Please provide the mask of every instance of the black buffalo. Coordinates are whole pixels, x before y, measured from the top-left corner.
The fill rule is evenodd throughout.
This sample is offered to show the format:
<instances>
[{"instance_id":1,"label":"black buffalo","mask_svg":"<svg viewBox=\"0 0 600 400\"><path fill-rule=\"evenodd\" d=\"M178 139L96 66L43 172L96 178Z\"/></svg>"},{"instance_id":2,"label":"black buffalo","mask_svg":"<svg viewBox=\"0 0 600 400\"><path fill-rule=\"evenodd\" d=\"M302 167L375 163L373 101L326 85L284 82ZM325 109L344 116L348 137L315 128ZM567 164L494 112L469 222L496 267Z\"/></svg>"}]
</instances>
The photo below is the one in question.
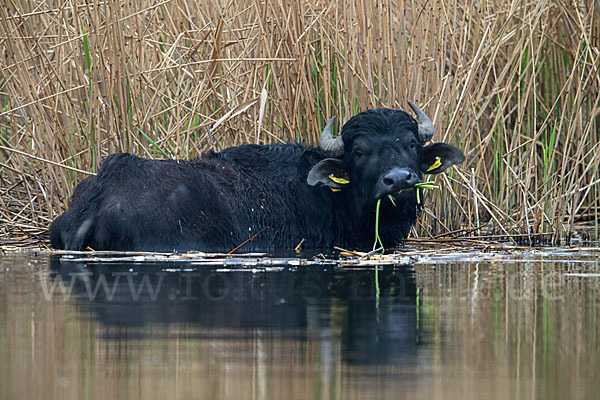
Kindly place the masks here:
<instances>
[{"instance_id":1,"label":"black buffalo","mask_svg":"<svg viewBox=\"0 0 600 400\"><path fill-rule=\"evenodd\" d=\"M464 160L464 155L455 147L442 143L423 146L434 135L431 120L411 102L417 120L404 111L385 109L368 110L353 117L343 126L340 137L331 139L331 120L322 133L319 148L293 144L263 145L244 145L206 154L194 161L143 159L130 154L113 154L105 159L96 176L88 177L78 185L71 200L70 208L53 222L50 228L51 245L57 249L81 250L89 247L96 250L213 251L229 251L252 238L242 249L247 250L292 249L303 240L303 248L329 248L336 246L367 250L373 246L376 202L381 199L379 233L386 247L394 246L404 239L415 220L418 208L414 185L422 181L422 173L435 174Z\"/></svg>"}]
</instances>

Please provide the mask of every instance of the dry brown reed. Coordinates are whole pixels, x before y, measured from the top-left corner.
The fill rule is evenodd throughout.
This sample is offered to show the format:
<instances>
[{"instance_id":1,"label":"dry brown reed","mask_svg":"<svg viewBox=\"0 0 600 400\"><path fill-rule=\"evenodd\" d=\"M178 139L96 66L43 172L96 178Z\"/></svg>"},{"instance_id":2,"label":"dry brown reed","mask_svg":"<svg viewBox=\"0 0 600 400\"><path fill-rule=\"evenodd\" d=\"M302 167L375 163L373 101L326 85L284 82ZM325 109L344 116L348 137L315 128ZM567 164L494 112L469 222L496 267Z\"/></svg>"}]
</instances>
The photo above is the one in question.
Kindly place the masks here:
<instances>
[{"instance_id":1,"label":"dry brown reed","mask_svg":"<svg viewBox=\"0 0 600 400\"><path fill-rule=\"evenodd\" d=\"M414 231L421 236L515 234L549 234L556 239L569 237L574 230L586 225L597 239L600 202L599 145L599 14L594 1L510 1L432 0L367 2L349 1L339 2L260 0L250 2L165 0L159 1L43 1L9 0L0 10L0 236L11 234L18 241L44 232L52 218L65 209L75 184L97 168L103 157L112 152L127 151L147 157L195 158L203 151L243 143L314 142L325 121L334 114L343 121L359 111L375 107L406 108L407 99L422 105L436 124L435 140L452 142L464 150L468 160L458 169L436 178L443 190L427 193L428 208Z\"/></svg>"}]
</instances>

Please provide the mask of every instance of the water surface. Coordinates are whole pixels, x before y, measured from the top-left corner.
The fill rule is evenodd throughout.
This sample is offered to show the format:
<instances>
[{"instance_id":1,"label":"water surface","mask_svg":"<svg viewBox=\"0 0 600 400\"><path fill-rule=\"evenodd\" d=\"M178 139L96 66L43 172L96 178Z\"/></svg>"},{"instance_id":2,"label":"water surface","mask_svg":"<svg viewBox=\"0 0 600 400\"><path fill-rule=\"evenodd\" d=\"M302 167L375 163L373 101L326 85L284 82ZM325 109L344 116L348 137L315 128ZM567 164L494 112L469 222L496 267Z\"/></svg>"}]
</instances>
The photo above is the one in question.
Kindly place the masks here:
<instances>
[{"instance_id":1,"label":"water surface","mask_svg":"<svg viewBox=\"0 0 600 400\"><path fill-rule=\"evenodd\" d=\"M106 399L110 398L145 399L183 398L232 399L477 398L577 399L594 398L600 391L599 335L600 329L600 266L594 254L560 253L505 261L427 263L384 267L378 274L379 297L372 270L317 266L240 269L158 263L98 263L70 262L44 254L0 255L0 397L8 399Z\"/></svg>"}]
</instances>

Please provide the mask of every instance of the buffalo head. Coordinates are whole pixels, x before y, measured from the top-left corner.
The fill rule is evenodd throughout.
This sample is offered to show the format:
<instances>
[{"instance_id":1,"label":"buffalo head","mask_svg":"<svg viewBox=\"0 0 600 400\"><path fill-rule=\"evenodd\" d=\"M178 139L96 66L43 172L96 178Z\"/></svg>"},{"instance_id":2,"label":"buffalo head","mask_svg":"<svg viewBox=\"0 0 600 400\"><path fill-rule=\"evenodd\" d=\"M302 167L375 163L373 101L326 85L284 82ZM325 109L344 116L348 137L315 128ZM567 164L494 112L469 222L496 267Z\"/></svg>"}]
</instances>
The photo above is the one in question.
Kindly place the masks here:
<instances>
[{"instance_id":1,"label":"buffalo head","mask_svg":"<svg viewBox=\"0 0 600 400\"><path fill-rule=\"evenodd\" d=\"M455 147L444 143L425 144L433 135L433 126L430 119L413 103L409 103L416 115L416 119L404 111L387 109L380 109L365 111L353 117L343 126L341 135L335 139L331 138L332 119L324 130L320 142L321 149L331 156L322 160L311 169L306 181L311 185L323 184L335 191L343 191L349 194L347 200L352 202L353 209L360 213L368 209L372 210L376 201L390 195L405 205L416 203L415 184L422 182L422 174L437 174L451 166L465 161L463 153Z\"/></svg>"}]
</instances>

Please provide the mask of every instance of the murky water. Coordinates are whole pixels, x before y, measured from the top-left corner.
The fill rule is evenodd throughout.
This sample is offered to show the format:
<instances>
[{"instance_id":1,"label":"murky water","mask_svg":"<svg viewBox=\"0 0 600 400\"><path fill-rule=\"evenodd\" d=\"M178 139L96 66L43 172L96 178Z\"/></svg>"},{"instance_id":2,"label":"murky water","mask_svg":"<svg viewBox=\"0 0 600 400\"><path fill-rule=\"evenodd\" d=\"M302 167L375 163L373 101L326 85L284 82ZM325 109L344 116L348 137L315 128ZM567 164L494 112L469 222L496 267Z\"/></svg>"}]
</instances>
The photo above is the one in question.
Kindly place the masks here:
<instances>
[{"instance_id":1,"label":"murky water","mask_svg":"<svg viewBox=\"0 0 600 400\"><path fill-rule=\"evenodd\" d=\"M8 399L157 398L264 399L442 398L446 399L483 398L571 399L596 398L600 392L600 265L594 254L570 256L557 255L528 260L442 263L387 267L378 272L380 294L377 298L373 270L343 269L325 266L230 270L185 265L65 262L43 255L0 256L0 397Z\"/></svg>"}]
</instances>

